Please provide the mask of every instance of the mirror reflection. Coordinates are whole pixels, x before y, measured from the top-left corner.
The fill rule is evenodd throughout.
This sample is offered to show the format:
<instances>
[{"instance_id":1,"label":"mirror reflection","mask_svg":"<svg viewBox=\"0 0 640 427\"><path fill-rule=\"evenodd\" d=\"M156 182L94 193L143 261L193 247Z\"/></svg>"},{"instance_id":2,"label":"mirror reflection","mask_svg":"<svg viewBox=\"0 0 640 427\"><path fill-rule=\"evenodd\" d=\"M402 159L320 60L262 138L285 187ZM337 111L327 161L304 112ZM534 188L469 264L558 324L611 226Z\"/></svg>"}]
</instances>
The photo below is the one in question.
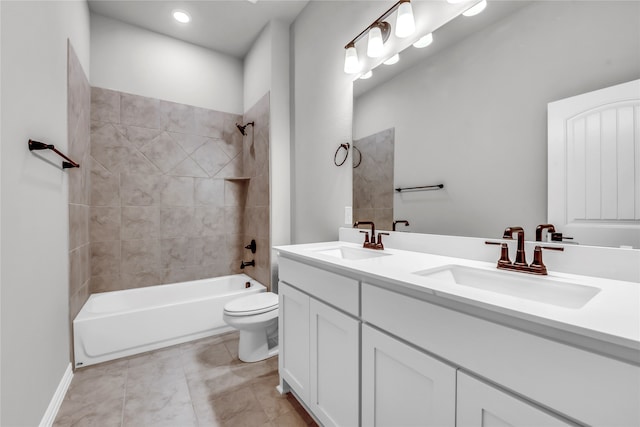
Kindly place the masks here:
<instances>
[{"instance_id":1,"label":"mirror reflection","mask_svg":"<svg viewBox=\"0 0 640 427\"><path fill-rule=\"evenodd\" d=\"M485 13L497 12L482 22L460 16L434 33L433 51L413 66L372 87L362 87L360 80L354 83L353 141L362 141L388 129L394 129L393 183L384 190L393 194L393 219L409 220L412 226L400 230L428 233L498 238L506 226L523 226L530 241L537 225L547 222L547 103L640 78L640 2L614 1L538 1L528 2L490 1ZM438 191L393 193L393 188L440 184L445 187ZM437 42L448 38L448 46L437 49ZM361 182L354 171L354 193ZM354 207L354 221L372 218L360 218ZM410 52L401 52L400 63ZM373 169L390 169L376 164ZM584 241L580 244L603 244ZM410 47L411 54L418 50Z\"/></svg>"}]
</instances>

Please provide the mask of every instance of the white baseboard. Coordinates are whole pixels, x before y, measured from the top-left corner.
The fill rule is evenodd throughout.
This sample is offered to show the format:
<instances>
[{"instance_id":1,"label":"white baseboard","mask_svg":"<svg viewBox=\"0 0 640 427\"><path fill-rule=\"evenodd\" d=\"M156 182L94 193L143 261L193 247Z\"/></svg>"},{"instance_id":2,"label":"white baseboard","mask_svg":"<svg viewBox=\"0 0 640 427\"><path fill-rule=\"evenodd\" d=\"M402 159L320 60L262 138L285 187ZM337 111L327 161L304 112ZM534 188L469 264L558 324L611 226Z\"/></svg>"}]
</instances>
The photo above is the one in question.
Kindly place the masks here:
<instances>
[{"instance_id":1,"label":"white baseboard","mask_svg":"<svg viewBox=\"0 0 640 427\"><path fill-rule=\"evenodd\" d=\"M54 422L70 384L73 377L73 372L71 364L70 362L61 380L39 425L41 427L51 427Z\"/></svg>"}]
</instances>

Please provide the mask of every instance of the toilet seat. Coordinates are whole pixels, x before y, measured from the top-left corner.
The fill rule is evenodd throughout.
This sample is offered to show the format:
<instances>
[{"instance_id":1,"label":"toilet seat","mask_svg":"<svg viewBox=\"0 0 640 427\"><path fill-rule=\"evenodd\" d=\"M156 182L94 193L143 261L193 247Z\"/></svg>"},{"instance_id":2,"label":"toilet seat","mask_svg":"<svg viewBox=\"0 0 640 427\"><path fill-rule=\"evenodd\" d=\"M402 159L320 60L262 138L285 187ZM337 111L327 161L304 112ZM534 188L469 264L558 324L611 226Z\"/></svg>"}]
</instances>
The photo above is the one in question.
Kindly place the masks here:
<instances>
[{"instance_id":1,"label":"toilet seat","mask_svg":"<svg viewBox=\"0 0 640 427\"><path fill-rule=\"evenodd\" d=\"M278 309L278 295L271 292L263 292L255 294L233 300L225 304L224 309L224 314L231 316L251 316L269 312Z\"/></svg>"}]
</instances>

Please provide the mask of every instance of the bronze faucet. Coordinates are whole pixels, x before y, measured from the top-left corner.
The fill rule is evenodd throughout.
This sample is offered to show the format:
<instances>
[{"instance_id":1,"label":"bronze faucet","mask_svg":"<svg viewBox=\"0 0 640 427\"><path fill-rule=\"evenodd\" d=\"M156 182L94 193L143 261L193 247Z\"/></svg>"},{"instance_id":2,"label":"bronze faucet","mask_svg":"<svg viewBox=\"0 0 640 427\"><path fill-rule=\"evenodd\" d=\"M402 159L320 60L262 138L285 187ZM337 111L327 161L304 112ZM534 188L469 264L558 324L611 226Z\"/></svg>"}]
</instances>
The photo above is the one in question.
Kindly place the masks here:
<instances>
[{"instance_id":1,"label":"bronze faucet","mask_svg":"<svg viewBox=\"0 0 640 427\"><path fill-rule=\"evenodd\" d=\"M541 224L536 227L536 241L541 242L542 240L542 232L546 229L548 233L553 233L556 231L554 225L550 224Z\"/></svg>"},{"instance_id":2,"label":"bronze faucet","mask_svg":"<svg viewBox=\"0 0 640 427\"><path fill-rule=\"evenodd\" d=\"M524 229L521 227L509 227L504 230L503 239L513 239L513 233L518 233L516 261L512 263L509 258L508 249L508 245L503 242L495 242L485 241L485 244L497 245L501 245L501 256L497 264L497 269L502 269L539 275L547 275L547 270L542 260L542 249L561 251L565 249L561 247L535 246L534 251L534 257L533 262L529 265L527 264L524 246Z\"/></svg>"},{"instance_id":3,"label":"bronze faucet","mask_svg":"<svg viewBox=\"0 0 640 427\"><path fill-rule=\"evenodd\" d=\"M354 229L361 225L371 225L371 236L369 241L369 233L365 231L360 231L361 233L365 233L365 240L363 244L363 248L374 249L384 249L381 238L381 234L387 235L390 233L378 233L378 239L376 244L376 240L375 227L374 222L370 221L356 221L353 226Z\"/></svg>"},{"instance_id":4,"label":"bronze faucet","mask_svg":"<svg viewBox=\"0 0 640 427\"><path fill-rule=\"evenodd\" d=\"M513 239L513 233L518 233L517 242L517 246L516 259L513 265L520 266L527 266L524 244L525 240L524 229L521 227L507 227L503 234L503 239Z\"/></svg>"},{"instance_id":5,"label":"bronze faucet","mask_svg":"<svg viewBox=\"0 0 640 427\"><path fill-rule=\"evenodd\" d=\"M406 220L394 220L392 226L392 231L396 231L396 225L400 223L400 224L404 224L407 228L410 225L408 221Z\"/></svg>"}]
</instances>

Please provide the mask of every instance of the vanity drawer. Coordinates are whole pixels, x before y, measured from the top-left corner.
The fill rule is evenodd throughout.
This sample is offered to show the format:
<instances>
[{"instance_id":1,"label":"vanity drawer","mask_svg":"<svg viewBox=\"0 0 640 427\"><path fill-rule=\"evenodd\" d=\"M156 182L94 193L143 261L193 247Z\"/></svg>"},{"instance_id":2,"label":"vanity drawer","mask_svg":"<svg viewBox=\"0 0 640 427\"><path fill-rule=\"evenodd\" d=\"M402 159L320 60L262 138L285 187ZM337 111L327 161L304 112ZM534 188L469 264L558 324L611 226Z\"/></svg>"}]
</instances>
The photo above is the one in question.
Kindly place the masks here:
<instances>
[{"instance_id":1,"label":"vanity drawer","mask_svg":"<svg viewBox=\"0 0 640 427\"><path fill-rule=\"evenodd\" d=\"M279 279L298 289L311 295L315 298L355 316L359 316L359 281L349 278L286 258L280 256L279 261Z\"/></svg>"},{"instance_id":2,"label":"vanity drawer","mask_svg":"<svg viewBox=\"0 0 640 427\"><path fill-rule=\"evenodd\" d=\"M565 416L585 424L615 426L640 425L640 367L619 361L552 340L476 317L369 284L362 283L362 320L442 358L452 364L486 379L543 407L550 408Z\"/></svg>"}]
</instances>

